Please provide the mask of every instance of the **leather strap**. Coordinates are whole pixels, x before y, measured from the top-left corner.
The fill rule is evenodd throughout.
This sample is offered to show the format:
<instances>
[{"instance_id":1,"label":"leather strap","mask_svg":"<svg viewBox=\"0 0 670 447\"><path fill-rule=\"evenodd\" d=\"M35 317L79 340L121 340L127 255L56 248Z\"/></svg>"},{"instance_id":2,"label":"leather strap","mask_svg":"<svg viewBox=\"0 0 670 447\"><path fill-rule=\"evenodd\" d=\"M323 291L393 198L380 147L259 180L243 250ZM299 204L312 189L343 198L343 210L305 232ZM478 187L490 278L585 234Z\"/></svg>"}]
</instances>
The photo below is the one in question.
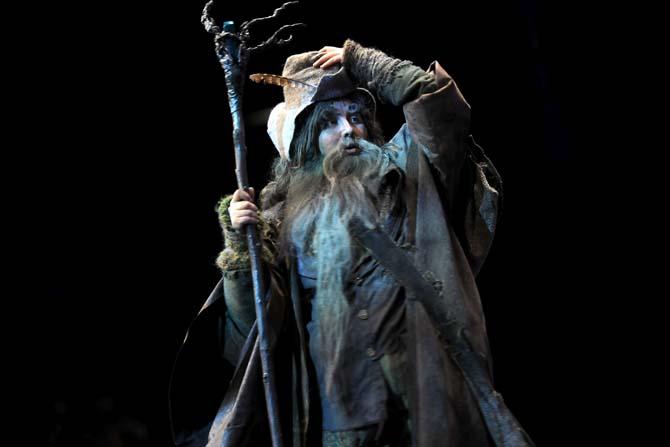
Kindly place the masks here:
<instances>
[{"instance_id":1,"label":"leather strap","mask_svg":"<svg viewBox=\"0 0 670 447\"><path fill-rule=\"evenodd\" d=\"M352 219L349 227L353 238L370 252L382 266L392 273L397 281L405 288L406 298L419 301L425 308L437 332L438 337L454 362L462 372L470 390L477 402L483 419L493 440L498 447L534 447L534 444L506 406L501 395L494 390L485 358L472 349L459 322L449 316L448 311L438 304L442 299L434 288L422 276L406 252L401 249L378 227L368 229L359 219Z\"/></svg>"}]
</instances>

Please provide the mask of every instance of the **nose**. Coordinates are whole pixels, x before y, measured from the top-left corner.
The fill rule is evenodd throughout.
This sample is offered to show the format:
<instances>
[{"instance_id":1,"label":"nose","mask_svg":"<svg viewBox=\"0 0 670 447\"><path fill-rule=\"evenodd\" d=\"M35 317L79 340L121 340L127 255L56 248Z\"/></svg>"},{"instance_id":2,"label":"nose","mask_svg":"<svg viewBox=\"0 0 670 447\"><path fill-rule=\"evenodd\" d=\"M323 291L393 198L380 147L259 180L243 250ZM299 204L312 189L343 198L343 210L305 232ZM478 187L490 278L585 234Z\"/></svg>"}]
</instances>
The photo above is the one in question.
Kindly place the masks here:
<instances>
[{"instance_id":1,"label":"nose","mask_svg":"<svg viewBox=\"0 0 670 447\"><path fill-rule=\"evenodd\" d=\"M341 130L341 134L343 138L353 138L354 136L355 129L347 119L343 119L342 121Z\"/></svg>"}]
</instances>

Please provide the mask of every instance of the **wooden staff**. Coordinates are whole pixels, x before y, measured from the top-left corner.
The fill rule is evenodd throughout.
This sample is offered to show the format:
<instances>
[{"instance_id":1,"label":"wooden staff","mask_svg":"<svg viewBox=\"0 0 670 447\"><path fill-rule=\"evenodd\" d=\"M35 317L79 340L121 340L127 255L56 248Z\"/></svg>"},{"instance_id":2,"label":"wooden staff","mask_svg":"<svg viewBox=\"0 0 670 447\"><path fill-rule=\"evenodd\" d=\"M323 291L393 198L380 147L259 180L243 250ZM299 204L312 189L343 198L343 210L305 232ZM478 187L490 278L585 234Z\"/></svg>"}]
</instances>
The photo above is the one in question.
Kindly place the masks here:
<instances>
[{"instance_id":1,"label":"wooden staff","mask_svg":"<svg viewBox=\"0 0 670 447\"><path fill-rule=\"evenodd\" d=\"M300 23L282 26L268 39L255 47L249 47L250 37L249 29L251 25L273 19L288 6L299 3L295 1L285 3L274 11L272 16L259 18L243 23L238 33L235 29L235 25L233 21L224 22L222 31L211 17L212 0L210 0L204 7L201 21L208 32L215 34L215 49L220 62L224 70L228 96L228 101L233 123L233 137L235 154L236 174L238 189L248 190L249 185L246 166L245 128L242 112L242 101L247 62L251 52L273 46L283 45L292 40L292 35L282 40L278 37L280 33L304 25ZM274 370L267 331L268 325L265 304L265 285L263 279L260 252L261 245L256 224L246 224L241 228L246 235L250 259L262 370L268 417L273 447L282 447L282 442L277 399Z\"/></svg>"}]
</instances>

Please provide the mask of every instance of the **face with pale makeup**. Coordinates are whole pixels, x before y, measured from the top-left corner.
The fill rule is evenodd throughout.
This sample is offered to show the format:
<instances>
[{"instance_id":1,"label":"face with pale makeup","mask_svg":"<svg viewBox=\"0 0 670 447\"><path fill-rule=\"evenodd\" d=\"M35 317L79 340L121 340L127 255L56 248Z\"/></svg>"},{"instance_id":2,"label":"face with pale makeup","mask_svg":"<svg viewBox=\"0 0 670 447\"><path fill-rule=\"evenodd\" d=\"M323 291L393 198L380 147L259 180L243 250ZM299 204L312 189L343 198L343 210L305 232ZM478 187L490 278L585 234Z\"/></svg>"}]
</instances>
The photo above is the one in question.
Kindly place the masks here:
<instances>
[{"instance_id":1,"label":"face with pale makeup","mask_svg":"<svg viewBox=\"0 0 670 447\"><path fill-rule=\"evenodd\" d=\"M346 99L334 101L330 103L327 110L323 115L319 124L320 130L318 141L321 154L325 155L335 150L344 152L349 155L358 155L361 151L357 144L357 140L361 138L366 139L368 136L368 131L361 115L361 106L356 102Z\"/></svg>"}]
</instances>

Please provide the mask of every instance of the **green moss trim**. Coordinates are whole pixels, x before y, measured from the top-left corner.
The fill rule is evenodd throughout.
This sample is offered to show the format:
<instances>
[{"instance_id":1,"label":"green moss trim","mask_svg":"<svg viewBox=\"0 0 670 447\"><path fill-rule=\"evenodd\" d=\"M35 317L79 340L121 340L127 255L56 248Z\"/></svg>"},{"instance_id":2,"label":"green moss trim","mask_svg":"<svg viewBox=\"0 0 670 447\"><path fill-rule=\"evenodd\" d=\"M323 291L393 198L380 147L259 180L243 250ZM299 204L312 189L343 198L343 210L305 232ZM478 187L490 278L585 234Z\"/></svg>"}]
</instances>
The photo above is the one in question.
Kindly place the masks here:
<instances>
[{"instance_id":1,"label":"green moss trim","mask_svg":"<svg viewBox=\"0 0 670 447\"><path fill-rule=\"evenodd\" d=\"M248 252L243 252L235 251L229 248L222 250L216 260L216 264L222 271L243 270L250 270L250 258Z\"/></svg>"},{"instance_id":2,"label":"green moss trim","mask_svg":"<svg viewBox=\"0 0 670 447\"><path fill-rule=\"evenodd\" d=\"M224 228L224 229L229 228L234 231L228 210L231 200L232 202L233 195L231 194L220 199L216 206L215 210L218 214L219 218L219 221Z\"/></svg>"},{"instance_id":3,"label":"green moss trim","mask_svg":"<svg viewBox=\"0 0 670 447\"><path fill-rule=\"evenodd\" d=\"M217 257L216 264L222 271L241 270L246 270L250 269L250 261L246 239L242 233L233 228L228 209L233 196L230 194L220 199L216 206L215 210L218 214L219 222L223 231L225 248ZM259 222L258 227L260 236L263 242L261 256L264 262L274 262L275 243L277 232L275 226L266 219L264 219L262 213L259 213Z\"/></svg>"}]
</instances>

